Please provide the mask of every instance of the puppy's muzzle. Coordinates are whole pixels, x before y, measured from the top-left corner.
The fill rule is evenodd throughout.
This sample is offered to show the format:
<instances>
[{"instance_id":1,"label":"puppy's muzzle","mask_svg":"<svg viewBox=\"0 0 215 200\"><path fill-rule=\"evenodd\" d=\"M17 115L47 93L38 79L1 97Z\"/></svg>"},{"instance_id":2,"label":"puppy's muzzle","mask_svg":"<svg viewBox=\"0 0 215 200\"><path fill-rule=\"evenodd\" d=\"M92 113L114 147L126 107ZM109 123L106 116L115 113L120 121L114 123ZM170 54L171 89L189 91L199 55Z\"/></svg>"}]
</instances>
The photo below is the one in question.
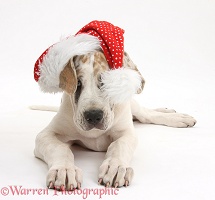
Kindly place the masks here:
<instances>
[{"instance_id":1,"label":"puppy's muzzle","mask_svg":"<svg viewBox=\"0 0 215 200\"><path fill-rule=\"evenodd\" d=\"M84 117L86 120L88 124L95 126L100 123L103 118L103 111L98 109L96 110L92 109L94 110L89 110L84 112Z\"/></svg>"}]
</instances>

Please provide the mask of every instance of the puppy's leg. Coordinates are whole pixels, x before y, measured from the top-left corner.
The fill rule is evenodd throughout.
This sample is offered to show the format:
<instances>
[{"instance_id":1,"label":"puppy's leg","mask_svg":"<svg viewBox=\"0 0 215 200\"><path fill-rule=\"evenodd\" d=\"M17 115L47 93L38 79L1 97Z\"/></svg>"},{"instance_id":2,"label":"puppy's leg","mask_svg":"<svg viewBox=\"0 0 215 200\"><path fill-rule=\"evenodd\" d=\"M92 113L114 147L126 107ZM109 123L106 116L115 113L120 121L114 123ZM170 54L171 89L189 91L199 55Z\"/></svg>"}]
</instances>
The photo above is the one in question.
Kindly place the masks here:
<instances>
[{"instance_id":1,"label":"puppy's leg","mask_svg":"<svg viewBox=\"0 0 215 200\"><path fill-rule=\"evenodd\" d=\"M112 142L108 149L106 154L105 159L99 169L99 181L98 179L99 184L103 184L107 187L111 186L116 187L127 186L131 183L133 176L133 170L130 166L130 162L133 155L134 150L136 146L136 141L137 143L136 137L133 135L129 134L123 136Z\"/></svg>"},{"instance_id":2,"label":"puppy's leg","mask_svg":"<svg viewBox=\"0 0 215 200\"><path fill-rule=\"evenodd\" d=\"M41 159L47 163L49 168L48 174L47 176L46 183L48 187L53 189L54 188L60 190L71 190L75 188L80 188L81 186L82 178L82 174L81 170L74 165L74 156L70 148L70 145L66 143L61 142L57 137L57 135L53 132L44 131L44 132L39 133L36 139L36 144L35 148L34 153L36 157Z\"/></svg>"},{"instance_id":3,"label":"puppy's leg","mask_svg":"<svg viewBox=\"0 0 215 200\"><path fill-rule=\"evenodd\" d=\"M196 124L196 120L192 117L186 114L177 113L173 110L165 109L161 109L153 110L142 107L134 100L131 101L131 108L133 117L143 123L164 125L172 127L191 127L195 125Z\"/></svg>"}]
</instances>

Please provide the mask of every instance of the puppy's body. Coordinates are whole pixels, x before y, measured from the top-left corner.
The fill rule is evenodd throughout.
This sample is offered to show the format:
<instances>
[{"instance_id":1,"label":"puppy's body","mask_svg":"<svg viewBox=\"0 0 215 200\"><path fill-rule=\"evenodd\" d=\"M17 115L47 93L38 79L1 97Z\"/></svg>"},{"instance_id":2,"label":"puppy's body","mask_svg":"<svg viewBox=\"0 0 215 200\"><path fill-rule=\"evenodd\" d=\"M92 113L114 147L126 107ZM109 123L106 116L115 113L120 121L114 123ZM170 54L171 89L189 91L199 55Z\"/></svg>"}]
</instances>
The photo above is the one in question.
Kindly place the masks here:
<instances>
[{"instance_id":1,"label":"puppy's body","mask_svg":"<svg viewBox=\"0 0 215 200\"><path fill-rule=\"evenodd\" d=\"M45 161L49 167L49 171L47 177L47 186L51 188L67 189L68 190L81 187L82 177L82 171L74 165L74 156L70 148L72 144L76 143L95 151L107 151L105 158L99 170L99 182L107 186L114 186L116 187L130 184L133 176L133 171L130 166L130 162L137 143L133 123L133 117L143 123L149 123L160 124L175 127L185 127L192 126L197 122L193 118L187 115L175 113L175 111L166 109L151 110L141 107L133 100L119 104L113 104L107 99L102 96L101 87L101 73L108 69L108 65L103 54L99 52L78 56L72 59L64 69L69 70L74 67L77 84L76 92L70 96L69 92L71 88L68 84L68 80L67 73L63 72L61 77L61 81L60 85L65 91L62 98L62 103L58 112L49 125L38 135L36 139L35 156ZM124 64L129 65L130 61L134 65L126 53L124 56Z\"/></svg>"}]
</instances>

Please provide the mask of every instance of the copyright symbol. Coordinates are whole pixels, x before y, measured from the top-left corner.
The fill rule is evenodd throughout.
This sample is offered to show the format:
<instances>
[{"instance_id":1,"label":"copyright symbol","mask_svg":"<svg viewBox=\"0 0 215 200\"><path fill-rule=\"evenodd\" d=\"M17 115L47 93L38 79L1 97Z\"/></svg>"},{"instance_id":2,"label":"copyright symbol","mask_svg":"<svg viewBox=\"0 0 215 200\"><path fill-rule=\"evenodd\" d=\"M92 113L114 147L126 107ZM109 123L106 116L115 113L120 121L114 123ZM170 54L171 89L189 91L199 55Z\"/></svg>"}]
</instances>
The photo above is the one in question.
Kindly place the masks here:
<instances>
[{"instance_id":1,"label":"copyright symbol","mask_svg":"<svg viewBox=\"0 0 215 200\"><path fill-rule=\"evenodd\" d=\"M7 187L3 187L1 190L1 194L4 196L7 196L9 193L9 189Z\"/></svg>"}]
</instances>

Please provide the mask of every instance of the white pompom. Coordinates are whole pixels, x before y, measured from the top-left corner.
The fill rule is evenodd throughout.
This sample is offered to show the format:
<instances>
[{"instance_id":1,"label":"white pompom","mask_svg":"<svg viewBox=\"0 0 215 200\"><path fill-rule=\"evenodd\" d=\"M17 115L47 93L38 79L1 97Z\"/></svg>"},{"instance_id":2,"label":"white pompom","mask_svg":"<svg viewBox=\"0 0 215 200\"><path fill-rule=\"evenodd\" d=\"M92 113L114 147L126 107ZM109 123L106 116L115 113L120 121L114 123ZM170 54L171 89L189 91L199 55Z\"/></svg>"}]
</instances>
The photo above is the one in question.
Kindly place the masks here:
<instances>
[{"instance_id":1,"label":"white pompom","mask_svg":"<svg viewBox=\"0 0 215 200\"><path fill-rule=\"evenodd\" d=\"M101 74L101 81L103 85L102 85L101 89L104 96L111 102L115 104L121 103L130 100L133 95L141 88L141 81L142 79L140 75L137 71L131 69L125 68L118 68L120 69L115 69L107 71Z\"/></svg>"}]
</instances>

